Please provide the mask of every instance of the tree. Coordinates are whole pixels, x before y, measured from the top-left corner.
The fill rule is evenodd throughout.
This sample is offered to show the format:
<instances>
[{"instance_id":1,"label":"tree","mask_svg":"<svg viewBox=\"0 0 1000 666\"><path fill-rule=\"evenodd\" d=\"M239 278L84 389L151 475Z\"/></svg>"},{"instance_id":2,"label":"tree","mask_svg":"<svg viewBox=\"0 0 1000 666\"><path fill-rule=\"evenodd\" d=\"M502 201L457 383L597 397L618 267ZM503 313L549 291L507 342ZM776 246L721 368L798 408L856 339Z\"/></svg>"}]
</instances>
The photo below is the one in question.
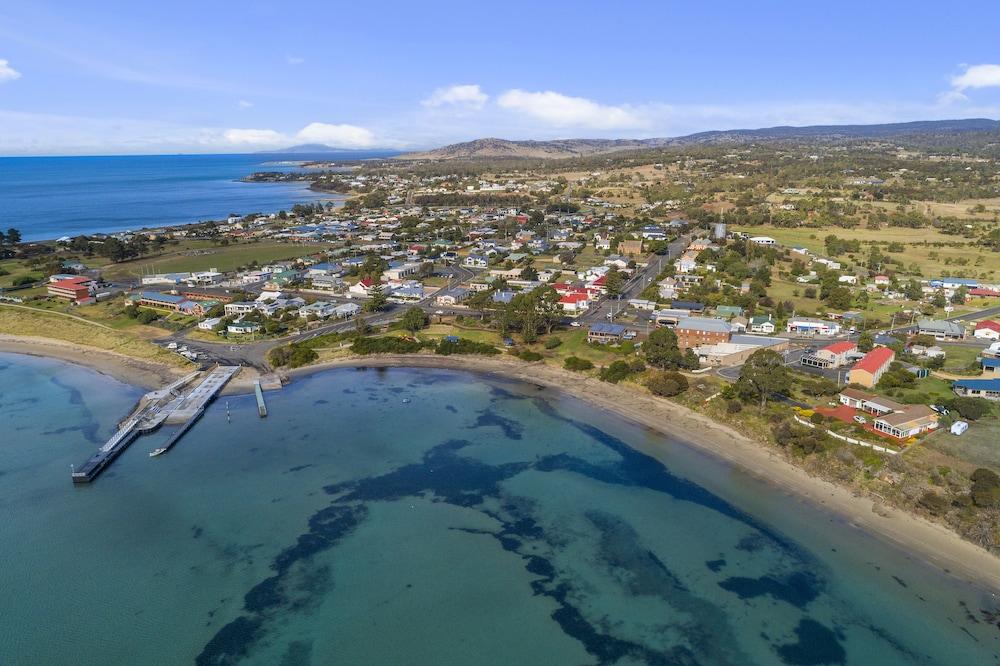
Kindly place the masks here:
<instances>
[{"instance_id":1,"label":"tree","mask_svg":"<svg viewBox=\"0 0 1000 666\"><path fill-rule=\"evenodd\" d=\"M388 303L388 299L381 286L375 284L370 293L370 299L366 304L365 309L370 312L380 312L384 310Z\"/></svg>"},{"instance_id":2,"label":"tree","mask_svg":"<svg viewBox=\"0 0 1000 666\"><path fill-rule=\"evenodd\" d=\"M427 325L428 319L427 315L420 307L414 306L408 309L404 314L401 321L403 328L413 333L423 328Z\"/></svg>"},{"instance_id":3,"label":"tree","mask_svg":"<svg viewBox=\"0 0 1000 666\"><path fill-rule=\"evenodd\" d=\"M784 360L780 354L770 349L761 349L754 352L747 360L741 370L740 376L735 385L737 393L744 401L759 400L761 409L772 396L785 394L790 389L791 381Z\"/></svg>"},{"instance_id":4,"label":"tree","mask_svg":"<svg viewBox=\"0 0 1000 666\"><path fill-rule=\"evenodd\" d=\"M624 276L617 268L612 267L605 276L605 286L609 296L616 296L620 294L624 286L625 280Z\"/></svg>"},{"instance_id":5,"label":"tree","mask_svg":"<svg viewBox=\"0 0 1000 666\"><path fill-rule=\"evenodd\" d=\"M942 308L947 305L947 301L943 291L937 291L931 301L932 305L937 308Z\"/></svg>"},{"instance_id":6,"label":"tree","mask_svg":"<svg viewBox=\"0 0 1000 666\"><path fill-rule=\"evenodd\" d=\"M826 296L826 303L832 308L840 310L846 310L851 307L852 299L850 290L846 287L838 286L831 289Z\"/></svg>"},{"instance_id":7,"label":"tree","mask_svg":"<svg viewBox=\"0 0 1000 666\"><path fill-rule=\"evenodd\" d=\"M18 245L21 241L21 234L19 230L13 227L8 229L6 236L7 242L12 245Z\"/></svg>"},{"instance_id":8,"label":"tree","mask_svg":"<svg viewBox=\"0 0 1000 666\"><path fill-rule=\"evenodd\" d=\"M990 507L1000 505L1000 476L991 470L984 468L979 468L974 471L970 477L972 482L971 495L974 505L981 507Z\"/></svg>"},{"instance_id":9,"label":"tree","mask_svg":"<svg viewBox=\"0 0 1000 666\"><path fill-rule=\"evenodd\" d=\"M867 353L872 350L874 346L874 338L870 331L863 331L858 340L857 346L859 351Z\"/></svg>"},{"instance_id":10,"label":"tree","mask_svg":"<svg viewBox=\"0 0 1000 666\"><path fill-rule=\"evenodd\" d=\"M678 347L677 337L674 331L668 328L660 328L651 332L642 347L647 363L652 366L663 369L676 370L684 365L684 358Z\"/></svg>"}]
</instances>

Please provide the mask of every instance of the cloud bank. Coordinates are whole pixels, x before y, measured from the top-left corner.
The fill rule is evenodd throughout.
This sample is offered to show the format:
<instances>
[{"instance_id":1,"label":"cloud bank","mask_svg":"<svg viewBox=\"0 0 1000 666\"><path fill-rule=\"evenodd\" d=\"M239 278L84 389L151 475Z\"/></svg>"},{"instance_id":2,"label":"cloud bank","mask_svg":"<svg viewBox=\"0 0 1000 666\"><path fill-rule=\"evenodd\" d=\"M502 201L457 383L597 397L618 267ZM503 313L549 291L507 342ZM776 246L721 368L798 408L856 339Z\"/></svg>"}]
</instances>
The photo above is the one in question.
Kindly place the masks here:
<instances>
[{"instance_id":1,"label":"cloud bank","mask_svg":"<svg viewBox=\"0 0 1000 666\"><path fill-rule=\"evenodd\" d=\"M579 127L608 130L625 129L635 129L645 127L647 123L640 114L623 106L606 106L585 98L568 96L554 91L530 92L518 89L512 89L502 94L497 100L500 108L522 113L556 127Z\"/></svg>"},{"instance_id":2,"label":"cloud bank","mask_svg":"<svg viewBox=\"0 0 1000 666\"><path fill-rule=\"evenodd\" d=\"M21 78L21 73L16 70L10 65L8 60L4 59L0 59L0 83L11 81Z\"/></svg>"},{"instance_id":3,"label":"cloud bank","mask_svg":"<svg viewBox=\"0 0 1000 666\"><path fill-rule=\"evenodd\" d=\"M450 105L458 105L481 109L490 97L481 90L480 85L470 84L465 84L436 89L430 96L421 102L423 106L432 108Z\"/></svg>"}]
</instances>

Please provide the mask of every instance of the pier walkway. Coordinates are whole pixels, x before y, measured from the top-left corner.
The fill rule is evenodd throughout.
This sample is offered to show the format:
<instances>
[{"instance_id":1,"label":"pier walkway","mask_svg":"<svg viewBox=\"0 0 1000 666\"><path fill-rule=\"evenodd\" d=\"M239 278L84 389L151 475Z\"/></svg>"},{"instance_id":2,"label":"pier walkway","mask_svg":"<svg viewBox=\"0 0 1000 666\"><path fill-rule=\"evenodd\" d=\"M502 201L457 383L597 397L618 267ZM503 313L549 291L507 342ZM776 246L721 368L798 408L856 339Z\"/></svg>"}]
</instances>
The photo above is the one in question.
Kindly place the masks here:
<instances>
[{"instance_id":1,"label":"pier walkway","mask_svg":"<svg viewBox=\"0 0 1000 666\"><path fill-rule=\"evenodd\" d=\"M267 410L263 394L260 380L255 380L254 383L255 396L256 398L259 416L263 418L267 416Z\"/></svg>"},{"instance_id":2,"label":"pier walkway","mask_svg":"<svg viewBox=\"0 0 1000 666\"><path fill-rule=\"evenodd\" d=\"M170 438L165 446L154 451L151 455L158 455L170 449L204 412L207 405L239 370L239 366L219 366L208 373L198 386L186 394L180 393L181 389L202 373L193 373L174 382L160 390L147 393L138 406L101 448L77 470L74 466L72 477L73 483L89 483L95 478L140 435L154 430L164 423L182 424L182 428Z\"/></svg>"}]
</instances>

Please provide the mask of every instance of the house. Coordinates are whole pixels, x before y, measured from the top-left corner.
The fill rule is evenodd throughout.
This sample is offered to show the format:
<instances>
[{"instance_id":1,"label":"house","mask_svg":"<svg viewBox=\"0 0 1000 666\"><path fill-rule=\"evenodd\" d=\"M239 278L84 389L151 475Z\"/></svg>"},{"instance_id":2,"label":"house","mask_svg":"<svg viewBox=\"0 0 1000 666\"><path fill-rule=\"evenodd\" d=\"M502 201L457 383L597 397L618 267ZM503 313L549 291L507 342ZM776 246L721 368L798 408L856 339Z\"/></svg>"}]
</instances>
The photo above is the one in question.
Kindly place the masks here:
<instances>
[{"instance_id":1,"label":"house","mask_svg":"<svg viewBox=\"0 0 1000 666\"><path fill-rule=\"evenodd\" d=\"M342 291L344 283L342 277L335 275L316 275L311 278L312 282L312 288L314 289L334 291Z\"/></svg>"},{"instance_id":2,"label":"house","mask_svg":"<svg viewBox=\"0 0 1000 666\"><path fill-rule=\"evenodd\" d=\"M694 352L705 365L714 366L732 366L744 363L753 353L762 348L767 348L779 353L786 351L791 346L788 339L748 335L732 335L728 342L702 345L694 348Z\"/></svg>"},{"instance_id":3,"label":"house","mask_svg":"<svg viewBox=\"0 0 1000 666\"><path fill-rule=\"evenodd\" d=\"M562 295L559 300L560 305L566 313L575 314L589 309L590 297L586 292L575 292Z\"/></svg>"},{"instance_id":4,"label":"house","mask_svg":"<svg viewBox=\"0 0 1000 666\"><path fill-rule=\"evenodd\" d=\"M796 317L789 320L786 327L787 332L808 335L836 335L840 332L841 328L839 324L813 318L800 317Z\"/></svg>"},{"instance_id":5,"label":"house","mask_svg":"<svg viewBox=\"0 0 1000 666\"><path fill-rule=\"evenodd\" d=\"M730 319L734 317L742 316L743 312L743 307L732 305L720 305L716 307L715 312L716 316L721 318Z\"/></svg>"},{"instance_id":6,"label":"house","mask_svg":"<svg viewBox=\"0 0 1000 666\"><path fill-rule=\"evenodd\" d=\"M349 319L361 312L361 306L355 303L348 303L339 305L334 308L333 317L340 319Z\"/></svg>"},{"instance_id":7,"label":"house","mask_svg":"<svg viewBox=\"0 0 1000 666\"><path fill-rule=\"evenodd\" d=\"M872 429L898 439L905 439L936 428L938 424L938 415L926 405L906 405L852 388L845 388L840 392L839 400L842 404L871 414L875 417L872 421Z\"/></svg>"},{"instance_id":8,"label":"house","mask_svg":"<svg viewBox=\"0 0 1000 666\"><path fill-rule=\"evenodd\" d=\"M682 350L703 345L710 345L730 341L731 329L728 323L723 320L704 317L687 317L678 321L674 328L678 341L678 347Z\"/></svg>"},{"instance_id":9,"label":"house","mask_svg":"<svg viewBox=\"0 0 1000 666\"><path fill-rule=\"evenodd\" d=\"M748 330L752 333L771 335L776 332L776 326L770 315L754 315L749 321Z\"/></svg>"},{"instance_id":10,"label":"house","mask_svg":"<svg viewBox=\"0 0 1000 666\"><path fill-rule=\"evenodd\" d=\"M377 283L371 278L364 278L348 288L349 295L368 296L375 287Z\"/></svg>"},{"instance_id":11,"label":"house","mask_svg":"<svg viewBox=\"0 0 1000 666\"><path fill-rule=\"evenodd\" d=\"M472 268L484 268L488 267L489 261L486 256L475 254L469 254L463 261L463 265Z\"/></svg>"},{"instance_id":12,"label":"house","mask_svg":"<svg viewBox=\"0 0 1000 666\"><path fill-rule=\"evenodd\" d=\"M215 317L202 320L197 324L197 328L201 330L208 331L213 331L216 326L222 321L222 317Z\"/></svg>"},{"instance_id":13,"label":"house","mask_svg":"<svg viewBox=\"0 0 1000 666\"><path fill-rule=\"evenodd\" d=\"M597 323L590 326L587 337L588 342L603 344L616 343L621 341L624 337L627 330L625 326L609 323Z\"/></svg>"},{"instance_id":14,"label":"house","mask_svg":"<svg viewBox=\"0 0 1000 666\"><path fill-rule=\"evenodd\" d=\"M931 335L938 340L960 340L965 338L966 331L963 326L954 322L946 320L929 320L926 319L918 321L917 330L919 334Z\"/></svg>"},{"instance_id":15,"label":"house","mask_svg":"<svg viewBox=\"0 0 1000 666\"><path fill-rule=\"evenodd\" d=\"M141 285L178 285L187 280L192 275L189 273L166 273L162 274L145 275L141 277Z\"/></svg>"},{"instance_id":16,"label":"house","mask_svg":"<svg viewBox=\"0 0 1000 666\"><path fill-rule=\"evenodd\" d=\"M700 313L704 311L705 305L699 302L680 300L673 300L671 303L671 309L685 310L691 313Z\"/></svg>"},{"instance_id":17,"label":"house","mask_svg":"<svg viewBox=\"0 0 1000 666\"><path fill-rule=\"evenodd\" d=\"M687 310L675 309L667 309L655 310L651 313L650 318L654 323L656 327L664 327L673 328L681 320L690 317L691 313Z\"/></svg>"},{"instance_id":18,"label":"house","mask_svg":"<svg viewBox=\"0 0 1000 666\"><path fill-rule=\"evenodd\" d=\"M240 301L240 302L225 303L224 310L226 316L237 316L246 314L255 311L257 308L258 302Z\"/></svg>"},{"instance_id":19,"label":"house","mask_svg":"<svg viewBox=\"0 0 1000 666\"><path fill-rule=\"evenodd\" d=\"M1000 340L1000 323L992 320L985 320L977 323L974 332L974 337L979 339Z\"/></svg>"},{"instance_id":20,"label":"house","mask_svg":"<svg viewBox=\"0 0 1000 666\"><path fill-rule=\"evenodd\" d=\"M981 369L984 376L989 377L1000 377L1000 358L988 358L984 357L980 359Z\"/></svg>"},{"instance_id":21,"label":"house","mask_svg":"<svg viewBox=\"0 0 1000 666\"><path fill-rule=\"evenodd\" d=\"M838 282L842 284L856 285L858 281L857 275L842 275L838 277Z\"/></svg>"},{"instance_id":22,"label":"house","mask_svg":"<svg viewBox=\"0 0 1000 666\"><path fill-rule=\"evenodd\" d=\"M299 308L297 313L300 318L306 319L311 315L321 319L326 319L333 315L336 307L333 303L322 301L317 301L313 303Z\"/></svg>"},{"instance_id":23,"label":"house","mask_svg":"<svg viewBox=\"0 0 1000 666\"><path fill-rule=\"evenodd\" d=\"M515 292L511 291L496 291L492 296L492 300L494 303L509 304L515 296Z\"/></svg>"},{"instance_id":24,"label":"house","mask_svg":"<svg viewBox=\"0 0 1000 666\"><path fill-rule=\"evenodd\" d=\"M882 274L874 276L873 281L876 286L887 286L891 284L891 279L889 276Z\"/></svg>"},{"instance_id":25,"label":"house","mask_svg":"<svg viewBox=\"0 0 1000 666\"><path fill-rule=\"evenodd\" d=\"M457 305L468 298L470 294L469 290L461 287L457 287L449 291L451 292L438 295L435 300L438 305L449 306Z\"/></svg>"},{"instance_id":26,"label":"house","mask_svg":"<svg viewBox=\"0 0 1000 666\"><path fill-rule=\"evenodd\" d=\"M874 386L888 369L895 358L895 353L892 349L885 347L877 347L869 352L853 366L848 375L848 383L857 384L868 387Z\"/></svg>"},{"instance_id":27,"label":"house","mask_svg":"<svg viewBox=\"0 0 1000 666\"><path fill-rule=\"evenodd\" d=\"M416 274L420 270L421 264L413 262L408 262L393 266L384 271L383 276L386 280L401 280Z\"/></svg>"},{"instance_id":28,"label":"house","mask_svg":"<svg viewBox=\"0 0 1000 666\"><path fill-rule=\"evenodd\" d=\"M96 289L96 282L91 278L83 276L73 276L48 283L47 288L47 292L49 296L66 300L78 304L88 303L94 300L94 293Z\"/></svg>"},{"instance_id":29,"label":"house","mask_svg":"<svg viewBox=\"0 0 1000 666\"><path fill-rule=\"evenodd\" d=\"M776 240L770 237L766 236L755 236L748 239L751 243L762 246L773 246L777 244Z\"/></svg>"},{"instance_id":30,"label":"house","mask_svg":"<svg viewBox=\"0 0 1000 666\"><path fill-rule=\"evenodd\" d=\"M261 331L261 325L256 322L247 322L241 321L239 322L233 322L227 326L227 332L233 334L242 335L255 333Z\"/></svg>"},{"instance_id":31,"label":"house","mask_svg":"<svg viewBox=\"0 0 1000 666\"><path fill-rule=\"evenodd\" d=\"M628 305L638 310L653 311L656 307L656 303L657 302L643 299L629 299Z\"/></svg>"},{"instance_id":32,"label":"house","mask_svg":"<svg viewBox=\"0 0 1000 666\"><path fill-rule=\"evenodd\" d=\"M939 289L954 290L963 287L970 289L978 288L980 286L978 281L974 279L956 278L948 277L930 280L928 285L934 289Z\"/></svg>"},{"instance_id":33,"label":"house","mask_svg":"<svg viewBox=\"0 0 1000 666\"><path fill-rule=\"evenodd\" d=\"M965 379L953 381L952 390L958 395L964 397L978 397L995 401L1000 401L1000 377L988 379Z\"/></svg>"},{"instance_id":34,"label":"house","mask_svg":"<svg viewBox=\"0 0 1000 666\"><path fill-rule=\"evenodd\" d=\"M856 343L848 341L841 341L833 343L822 348L811 354L806 354L801 357L800 363L805 366L816 367L826 369L842 367L848 363L848 356L857 350Z\"/></svg>"}]
</instances>

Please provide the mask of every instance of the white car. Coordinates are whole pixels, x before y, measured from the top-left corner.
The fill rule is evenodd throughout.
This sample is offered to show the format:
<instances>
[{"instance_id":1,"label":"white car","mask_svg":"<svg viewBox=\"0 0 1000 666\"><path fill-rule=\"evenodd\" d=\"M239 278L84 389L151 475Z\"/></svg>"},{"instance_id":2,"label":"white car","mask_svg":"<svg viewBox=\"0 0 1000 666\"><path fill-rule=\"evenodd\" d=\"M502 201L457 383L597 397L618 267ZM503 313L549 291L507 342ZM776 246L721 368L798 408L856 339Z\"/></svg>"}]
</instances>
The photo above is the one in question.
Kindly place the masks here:
<instances>
[{"instance_id":1,"label":"white car","mask_svg":"<svg viewBox=\"0 0 1000 666\"><path fill-rule=\"evenodd\" d=\"M574 321L569 324L573 327L580 327L581 325L582 324L578 321Z\"/></svg>"},{"instance_id":2,"label":"white car","mask_svg":"<svg viewBox=\"0 0 1000 666\"><path fill-rule=\"evenodd\" d=\"M867 419L865 417L858 415L857 415L853 417L853 419L856 423L863 424L867 423Z\"/></svg>"}]
</instances>

